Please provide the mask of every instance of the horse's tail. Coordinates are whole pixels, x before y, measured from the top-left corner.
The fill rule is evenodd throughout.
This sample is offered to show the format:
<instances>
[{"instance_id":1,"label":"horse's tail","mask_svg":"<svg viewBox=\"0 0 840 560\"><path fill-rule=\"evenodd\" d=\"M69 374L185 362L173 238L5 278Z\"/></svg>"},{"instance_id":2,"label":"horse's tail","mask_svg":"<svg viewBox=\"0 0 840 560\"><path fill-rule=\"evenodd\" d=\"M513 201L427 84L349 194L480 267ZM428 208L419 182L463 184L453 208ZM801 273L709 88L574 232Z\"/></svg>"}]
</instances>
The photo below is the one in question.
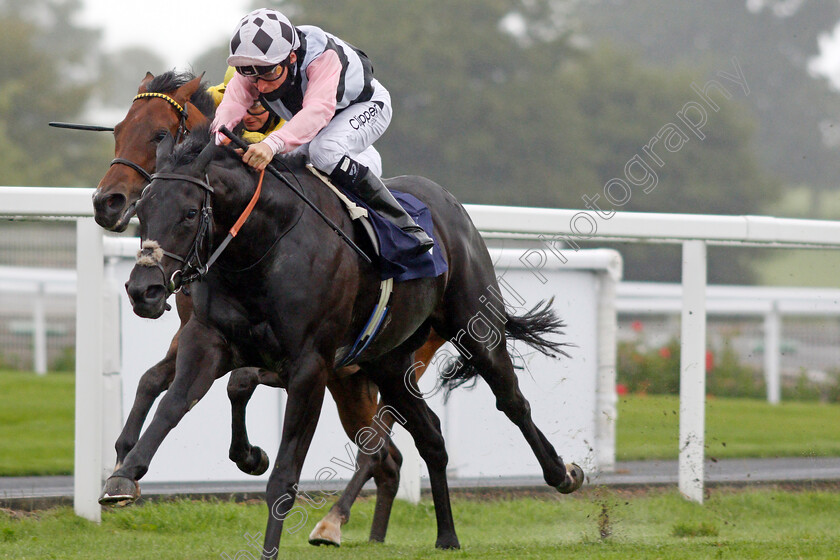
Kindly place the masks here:
<instances>
[{"instance_id":1,"label":"horse's tail","mask_svg":"<svg viewBox=\"0 0 840 560\"><path fill-rule=\"evenodd\" d=\"M553 301L553 297L549 300L541 302L522 316L512 316L506 313L505 331L508 337L521 341L547 356L558 359L558 354L566 357L570 357L568 353L564 351L562 347L569 347L569 343L560 342L548 340L545 336L550 334L561 335L566 334L561 330L567 326L554 312L551 308Z\"/></svg>"},{"instance_id":2,"label":"horse's tail","mask_svg":"<svg viewBox=\"0 0 840 560\"><path fill-rule=\"evenodd\" d=\"M506 312L505 332L508 338L520 340L546 356L557 358L561 355L567 357L571 357L563 348L573 344L549 340L546 335L561 335L566 334L561 330L567 326L555 313L551 308L553 298L540 302L529 311L517 317ZM480 371L473 363L462 356L448 362L441 374L442 384L447 394L452 390L476 379Z\"/></svg>"}]
</instances>

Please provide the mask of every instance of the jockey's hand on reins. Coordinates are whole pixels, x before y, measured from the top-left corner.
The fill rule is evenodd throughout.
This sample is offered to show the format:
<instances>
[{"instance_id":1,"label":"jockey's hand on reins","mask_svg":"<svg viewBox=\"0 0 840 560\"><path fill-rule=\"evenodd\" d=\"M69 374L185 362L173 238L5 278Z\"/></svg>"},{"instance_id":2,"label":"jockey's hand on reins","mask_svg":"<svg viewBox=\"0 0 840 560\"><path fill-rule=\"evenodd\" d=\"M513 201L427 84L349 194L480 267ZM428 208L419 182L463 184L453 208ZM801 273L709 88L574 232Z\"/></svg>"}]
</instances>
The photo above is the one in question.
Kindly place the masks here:
<instances>
[{"instance_id":1,"label":"jockey's hand on reins","mask_svg":"<svg viewBox=\"0 0 840 560\"><path fill-rule=\"evenodd\" d=\"M242 156L244 163L259 171L263 171L272 160L274 156L273 150L267 145L265 143L259 142L260 143L251 144Z\"/></svg>"},{"instance_id":2,"label":"jockey's hand on reins","mask_svg":"<svg viewBox=\"0 0 840 560\"><path fill-rule=\"evenodd\" d=\"M310 207L322 220L368 264L372 264L370 257L366 254L331 220L310 200L306 196L302 191L298 189L272 165L268 163L265 168L275 177L279 180ZM229 139L231 143L243 150L250 147L244 140L235 135L225 126L221 126L219 132Z\"/></svg>"}]
</instances>

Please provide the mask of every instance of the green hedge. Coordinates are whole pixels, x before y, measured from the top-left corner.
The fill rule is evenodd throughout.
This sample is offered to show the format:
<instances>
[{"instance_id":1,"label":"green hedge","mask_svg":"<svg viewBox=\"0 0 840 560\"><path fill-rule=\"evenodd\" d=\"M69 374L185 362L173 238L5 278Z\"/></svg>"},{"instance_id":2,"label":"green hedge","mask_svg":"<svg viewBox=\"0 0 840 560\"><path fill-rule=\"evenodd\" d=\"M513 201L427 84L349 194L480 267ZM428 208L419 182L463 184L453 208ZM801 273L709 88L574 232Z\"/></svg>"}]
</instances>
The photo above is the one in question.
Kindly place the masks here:
<instances>
[{"instance_id":1,"label":"green hedge","mask_svg":"<svg viewBox=\"0 0 840 560\"><path fill-rule=\"evenodd\" d=\"M646 347L641 339L619 343L617 381L620 392L659 394L679 394L680 348L679 338L674 337L661 347L652 349ZM707 352L706 375L706 389L708 394L720 397L764 398L766 394L766 384L762 370L743 363L731 345L729 339L725 339L720 347ZM792 382L790 377L783 381L782 398L788 400L840 402L840 370L828 371L828 381L821 383L809 380L804 370Z\"/></svg>"}]
</instances>

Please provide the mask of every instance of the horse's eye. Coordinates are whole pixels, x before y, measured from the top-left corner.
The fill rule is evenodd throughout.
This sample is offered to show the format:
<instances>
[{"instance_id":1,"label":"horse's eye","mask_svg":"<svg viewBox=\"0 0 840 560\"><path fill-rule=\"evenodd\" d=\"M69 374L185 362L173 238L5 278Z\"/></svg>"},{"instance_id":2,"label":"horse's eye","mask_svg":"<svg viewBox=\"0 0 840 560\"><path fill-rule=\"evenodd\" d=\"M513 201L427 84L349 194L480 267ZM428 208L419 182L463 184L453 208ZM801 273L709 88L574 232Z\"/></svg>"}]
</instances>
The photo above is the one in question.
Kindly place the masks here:
<instances>
[{"instance_id":1,"label":"horse's eye","mask_svg":"<svg viewBox=\"0 0 840 560\"><path fill-rule=\"evenodd\" d=\"M195 209L191 209L187 211L186 216L187 219L192 219L196 217L198 213L199 212Z\"/></svg>"},{"instance_id":2,"label":"horse's eye","mask_svg":"<svg viewBox=\"0 0 840 560\"><path fill-rule=\"evenodd\" d=\"M168 131L164 130L160 130L155 133L153 137L153 142L155 143L159 143L165 138L168 133Z\"/></svg>"}]
</instances>

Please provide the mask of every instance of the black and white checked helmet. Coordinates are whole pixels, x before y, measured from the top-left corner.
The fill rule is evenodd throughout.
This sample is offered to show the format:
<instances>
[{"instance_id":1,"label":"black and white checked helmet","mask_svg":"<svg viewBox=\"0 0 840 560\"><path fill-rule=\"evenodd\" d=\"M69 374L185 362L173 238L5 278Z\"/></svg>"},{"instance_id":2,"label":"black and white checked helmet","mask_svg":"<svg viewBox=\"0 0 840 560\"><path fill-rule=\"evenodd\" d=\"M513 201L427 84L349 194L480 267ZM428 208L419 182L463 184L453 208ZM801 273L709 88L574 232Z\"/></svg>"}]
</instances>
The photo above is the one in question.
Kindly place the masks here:
<instances>
[{"instance_id":1,"label":"black and white checked helmet","mask_svg":"<svg viewBox=\"0 0 840 560\"><path fill-rule=\"evenodd\" d=\"M298 35L287 17L276 10L261 8L250 13L240 20L230 42L230 55L227 60L227 64L234 67L253 66L274 66L286 60L292 51L296 50L300 45Z\"/></svg>"}]
</instances>

